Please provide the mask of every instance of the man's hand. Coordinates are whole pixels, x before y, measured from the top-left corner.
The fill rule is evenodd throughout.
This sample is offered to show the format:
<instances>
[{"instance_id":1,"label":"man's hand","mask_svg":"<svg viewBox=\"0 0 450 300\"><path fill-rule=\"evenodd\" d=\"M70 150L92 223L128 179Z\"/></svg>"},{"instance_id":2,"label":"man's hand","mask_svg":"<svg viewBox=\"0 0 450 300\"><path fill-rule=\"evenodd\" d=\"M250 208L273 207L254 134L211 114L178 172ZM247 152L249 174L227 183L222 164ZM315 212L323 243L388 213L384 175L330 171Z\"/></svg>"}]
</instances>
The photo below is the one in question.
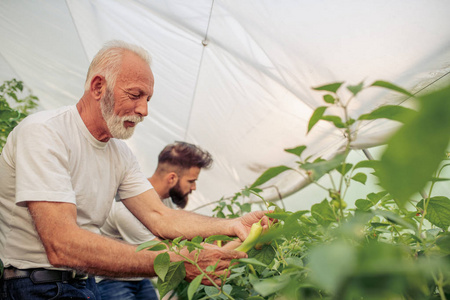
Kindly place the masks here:
<instances>
[{"instance_id":1,"label":"man's hand","mask_svg":"<svg viewBox=\"0 0 450 300\"><path fill-rule=\"evenodd\" d=\"M231 260L234 259L245 258L247 257L246 253L219 247L215 245L205 243L201 245L205 248L201 250L197 261L200 268L219 285L221 284L221 280L218 276L226 275L227 278L230 274L227 270L230 266ZM185 279L190 282L191 281L201 274L197 267L193 265L188 262L185 262L186 275ZM184 255L194 260L193 258L197 250L190 253L189 254L186 248L181 251L183 255ZM216 265L217 262L217 265L214 272L206 272L206 267ZM208 285L213 285L210 281L204 277L201 284Z\"/></svg>"},{"instance_id":2,"label":"man's hand","mask_svg":"<svg viewBox=\"0 0 450 300\"><path fill-rule=\"evenodd\" d=\"M244 241L247 237L250 231L252 225L262 219L261 224L263 228L263 232L264 231L268 230L269 224L273 224L274 220L268 218L265 214L271 211L256 211L244 215L236 219L236 223L234 226L234 230L235 234L239 237L241 241Z\"/></svg>"}]
</instances>

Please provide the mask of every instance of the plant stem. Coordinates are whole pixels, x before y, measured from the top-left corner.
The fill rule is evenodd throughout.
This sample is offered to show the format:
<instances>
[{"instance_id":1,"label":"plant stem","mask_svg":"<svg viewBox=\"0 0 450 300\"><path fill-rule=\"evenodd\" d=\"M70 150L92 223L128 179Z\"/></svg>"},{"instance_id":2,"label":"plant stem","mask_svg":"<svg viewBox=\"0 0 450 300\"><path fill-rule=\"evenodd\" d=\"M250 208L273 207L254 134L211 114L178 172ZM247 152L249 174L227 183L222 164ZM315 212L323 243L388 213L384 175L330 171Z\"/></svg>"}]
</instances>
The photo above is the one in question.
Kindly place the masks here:
<instances>
[{"instance_id":1,"label":"plant stem","mask_svg":"<svg viewBox=\"0 0 450 300\"><path fill-rule=\"evenodd\" d=\"M178 251L176 251L174 252L183 258L188 262L195 266L207 279L222 293L230 299L234 299L233 300L235 299L222 290L222 288L217 285L211 277L202 270L196 261L194 261L187 257L182 254ZM198 250L198 254L199 252L201 250ZM198 257L198 256L199 255L195 256Z\"/></svg>"}]
</instances>

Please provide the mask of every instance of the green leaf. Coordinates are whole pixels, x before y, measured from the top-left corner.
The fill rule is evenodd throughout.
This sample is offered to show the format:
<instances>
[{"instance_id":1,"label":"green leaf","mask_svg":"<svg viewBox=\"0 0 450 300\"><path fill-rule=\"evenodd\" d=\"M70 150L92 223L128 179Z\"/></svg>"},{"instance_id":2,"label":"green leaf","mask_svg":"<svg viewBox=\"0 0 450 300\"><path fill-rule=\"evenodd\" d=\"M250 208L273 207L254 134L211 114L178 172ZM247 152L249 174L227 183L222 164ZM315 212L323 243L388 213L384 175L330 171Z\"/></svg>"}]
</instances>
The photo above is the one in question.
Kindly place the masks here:
<instances>
[{"instance_id":1,"label":"green leaf","mask_svg":"<svg viewBox=\"0 0 450 300\"><path fill-rule=\"evenodd\" d=\"M359 182L363 184L365 184L367 180L367 175L363 173L358 173L354 175L351 179L355 181Z\"/></svg>"},{"instance_id":2,"label":"green leaf","mask_svg":"<svg viewBox=\"0 0 450 300\"><path fill-rule=\"evenodd\" d=\"M276 166L278 167L274 167L270 168L267 170L258 178L256 180L251 186L251 188L262 185L264 183L271 179L288 170L292 170L292 168L285 166Z\"/></svg>"},{"instance_id":3,"label":"green leaf","mask_svg":"<svg viewBox=\"0 0 450 300\"><path fill-rule=\"evenodd\" d=\"M355 248L343 242L338 241L331 244L323 244L312 249L309 255L309 262L308 266L311 270L311 279L319 285L329 291L335 293L348 276L357 268L357 258L358 256Z\"/></svg>"},{"instance_id":4,"label":"green leaf","mask_svg":"<svg viewBox=\"0 0 450 300\"><path fill-rule=\"evenodd\" d=\"M426 211L425 218L432 224L445 230L447 230L450 225L450 199L446 197L442 196L438 196L434 197L430 197L428 205ZM417 205L419 208L424 209L424 200L422 199Z\"/></svg>"},{"instance_id":5,"label":"green leaf","mask_svg":"<svg viewBox=\"0 0 450 300\"><path fill-rule=\"evenodd\" d=\"M17 96L14 92L8 92L7 94L17 102L19 102L19 100Z\"/></svg>"},{"instance_id":6,"label":"green leaf","mask_svg":"<svg viewBox=\"0 0 450 300\"><path fill-rule=\"evenodd\" d=\"M7 120L16 119L20 117L20 113L11 109L6 109L8 110L1 110L0 113L0 120Z\"/></svg>"},{"instance_id":7,"label":"green leaf","mask_svg":"<svg viewBox=\"0 0 450 300\"><path fill-rule=\"evenodd\" d=\"M186 241L185 244L185 245L187 248L189 252L191 252L197 249L204 249L199 243L195 243L190 241Z\"/></svg>"},{"instance_id":8,"label":"green leaf","mask_svg":"<svg viewBox=\"0 0 450 300\"><path fill-rule=\"evenodd\" d=\"M290 257L286 258L286 263L287 263L289 267L293 267L297 268L302 269L304 268L304 264L302 259L299 257L297 257L293 256L295 257Z\"/></svg>"},{"instance_id":9,"label":"green leaf","mask_svg":"<svg viewBox=\"0 0 450 300\"><path fill-rule=\"evenodd\" d=\"M169 269L170 263L170 255L166 252L160 254L155 258L154 263L154 268L155 272L162 281L164 281L166 275Z\"/></svg>"},{"instance_id":10,"label":"green leaf","mask_svg":"<svg viewBox=\"0 0 450 300\"><path fill-rule=\"evenodd\" d=\"M411 119L417 115L417 111L404 107L396 105L386 105L378 108L367 114L364 114L359 117L358 120L368 120L381 119L383 118L401 122L404 123Z\"/></svg>"},{"instance_id":11,"label":"green leaf","mask_svg":"<svg viewBox=\"0 0 450 300\"><path fill-rule=\"evenodd\" d=\"M358 85L352 86L351 85L347 86L347 88L355 97L363 88L363 82L359 83Z\"/></svg>"},{"instance_id":12,"label":"green leaf","mask_svg":"<svg viewBox=\"0 0 450 300\"><path fill-rule=\"evenodd\" d=\"M160 294L161 299L162 298L169 292L178 286L184 279L186 275L185 267L183 261L179 261L181 262L173 262L171 263L165 279L167 280L163 281L159 278L158 279L157 284L157 288Z\"/></svg>"},{"instance_id":13,"label":"green leaf","mask_svg":"<svg viewBox=\"0 0 450 300\"><path fill-rule=\"evenodd\" d=\"M323 96L323 98L326 103L333 104L335 103L335 99L332 95L328 94L327 94Z\"/></svg>"},{"instance_id":14,"label":"green leaf","mask_svg":"<svg viewBox=\"0 0 450 300\"><path fill-rule=\"evenodd\" d=\"M205 286L204 288L206 295L207 293L208 298L217 299L217 297L220 293L219 289L213 286ZM221 299L220 296L219 299Z\"/></svg>"},{"instance_id":15,"label":"green leaf","mask_svg":"<svg viewBox=\"0 0 450 300\"><path fill-rule=\"evenodd\" d=\"M271 245L263 245L261 249L259 250L253 248L249 251L247 253L249 258L257 260L260 264L253 264L251 265L255 265L255 270L260 274L266 269L268 265L272 263L276 255L276 251L274 249Z\"/></svg>"},{"instance_id":16,"label":"green leaf","mask_svg":"<svg viewBox=\"0 0 450 300\"><path fill-rule=\"evenodd\" d=\"M197 236L193 238L190 240L194 243L198 244L202 242L203 240L203 238L201 236Z\"/></svg>"},{"instance_id":17,"label":"green leaf","mask_svg":"<svg viewBox=\"0 0 450 300\"><path fill-rule=\"evenodd\" d=\"M156 240L152 240L141 244L137 247L136 252L140 251L145 249L153 251L158 251L163 250L167 248L164 244L161 244L161 241ZM153 248L158 245L162 245L163 247L163 249L155 250Z\"/></svg>"},{"instance_id":18,"label":"green leaf","mask_svg":"<svg viewBox=\"0 0 450 300\"><path fill-rule=\"evenodd\" d=\"M365 199L359 199L355 201L355 206L359 209L364 211L368 211L374 204L370 201Z\"/></svg>"},{"instance_id":19,"label":"green leaf","mask_svg":"<svg viewBox=\"0 0 450 300\"><path fill-rule=\"evenodd\" d=\"M393 196L399 206L403 206L410 198L413 194L422 190L428 182L432 179L432 175L438 167L449 143L450 137L450 99L450 86L444 89L425 96L420 98L421 108L416 116L404 125L394 134L390 137L386 151L382 154L380 167L377 172L380 181L380 185Z\"/></svg>"},{"instance_id":20,"label":"green leaf","mask_svg":"<svg viewBox=\"0 0 450 300\"><path fill-rule=\"evenodd\" d=\"M321 203L315 204L311 207L311 214L317 221L319 223L326 226L332 222L336 222L336 218L330 205L326 199L324 199Z\"/></svg>"},{"instance_id":21,"label":"green leaf","mask_svg":"<svg viewBox=\"0 0 450 300\"><path fill-rule=\"evenodd\" d=\"M308 133L318 121L322 119L323 115L327 108L326 106L322 106L317 108L316 108L311 117L309 121L307 132Z\"/></svg>"},{"instance_id":22,"label":"green leaf","mask_svg":"<svg viewBox=\"0 0 450 300\"><path fill-rule=\"evenodd\" d=\"M173 239L172 243L175 245L178 245L183 238L183 236L179 236L181 237L178 237L174 239Z\"/></svg>"},{"instance_id":23,"label":"green leaf","mask_svg":"<svg viewBox=\"0 0 450 300\"><path fill-rule=\"evenodd\" d=\"M234 240L234 238L224 235L214 235L206 238L205 241L207 243L213 243L215 241L230 241Z\"/></svg>"},{"instance_id":24,"label":"green leaf","mask_svg":"<svg viewBox=\"0 0 450 300\"><path fill-rule=\"evenodd\" d=\"M327 173L339 166L343 162L345 161L346 155L344 154L339 154L330 160L325 160L313 163L306 163L301 165L300 167L305 170L311 172L311 176L313 180L317 180Z\"/></svg>"},{"instance_id":25,"label":"green leaf","mask_svg":"<svg viewBox=\"0 0 450 300\"><path fill-rule=\"evenodd\" d=\"M441 236L436 240L436 244L440 249L443 253L450 254L450 234L448 233L445 234Z\"/></svg>"},{"instance_id":26,"label":"green leaf","mask_svg":"<svg viewBox=\"0 0 450 300\"><path fill-rule=\"evenodd\" d=\"M268 216L268 217L280 220L285 220L293 213L291 212L285 212L282 211L278 212L274 212L265 214Z\"/></svg>"},{"instance_id":27,"label":"green leaf","mask_svg":"<svg viewBox=\"0 0 450 300\"><path fill-rule=\"evenodd\" d=\"M148 248L147 250L150 251L159 251L166 250L167 248L167 246L163 244L159 244Z\"/></svg>"},{"instance_id":28,"label":"green leaf","mask_svg":"<svg viewBox=\"0 0 450 300\"><path fill-rule=\"evenodd\" d=\"M209 273L214 271L215 270L215 266L211 265L207 266L205 270Z\"/></svg>"},{"instance_id":29,"label":"green leaf","mask_svg":"<svg viewBox=\"0 0 450 300\"><path fill-rule=\"evenodd\" d=\"M410 97L415 97L411 93L404 89L394 84L384 81L375 81L371 86L381 87L395 91L401 93Z\"/></svg>"},{"instance_id":30,"label":"green leaf","mask_svg":"<svg viewBox=\"0 0 450 300\"><path fill-rule=\"evenodd\" d=\"M303 152L306 148L306 146L304 145L300 146L294 148L288 149L283 150L289 153L293 154L299 157L300 157Z\"/></svg>"},{"instance_id":31,"label":"green leaf","mask_svg":"<svg viewBox=\"0 0 450 300\"><path fill-rule=\"evenodd\" d=\"M355 119L351 118L349 118L346 122L345 124L347 127L352 125L357 121Z\"/></svg>"},{"instance_id":32,"label":"green leaf","mask_svg":"<svg viewBox=\"0 0 450 300\"><path fill-rule=\"evenodd\" d=\"M375 160L361 160L363 161L359 161L354 167L354 169L361 168L371 168L375 170L377 169L380 163L379 161Z\"/></svg>"},{"instance_id":33,"label":"green leaf","mask_svg":"<svg viewBox=\"0 0 450 300\"><path fill-rule=\"evenodd\" d=\"M334 93L336 93L339 88L340 88L343 83L344 82L336 82L338 83L333 83L317 87L313 87L312 89L320 91L328 91Z\"/></svg>"},{"instance_id":34,"label":"green leaf","mask_svg":"<svg viewBox=\"0 0 450 300\"><path fill-rule=\"evenodd\" d=\"M277 276L267 279L260 280L259 282L254 282L253 285L253 289L260 294L265 297L269 295L273 294L281 290L287 286L291 280L290 274L285 273L278 276Z\"/></svg>"},{"instance_id":35,"label":"green leaf","mask_svg":"<svg viewBox=\"0 0 450 300\"><path fill-rule=\"evenodd\" d=\"M190 300L194 297L193 296L197 290L200 285L202 280L204 276L203 274L200 274L193 280L192 281L189 285L187 293L188 295L188 299Z\"/></svg>"},{"instance_id":36,"label":"green leaf","mask_svg":"<svg viewBox=\"0 0 450 300\"><path fill-rule=\"evenodd\" d=\"M394 224L397 224L410 229L414 231L415 233L418 230L416 225L406 221L396 214L390 211L378 210L373 210L374 214L384 217L385 219Z\"/></svg>"},{"instance_id":37,"label":"green leaf","mask_svg":"<svg viewBox=\"0 0 450 300\"><path fill-rule=\"evenodd\" d=\"M336 166L336 171L337 171L342 175L344 175L348 173L351 169L353 165L349 163L345 163L347 164L343 164L337 167Z\"/></svg>"},{"instance_id":38,"label":"green leaf","mask_svg":"<svg viewBox=\"0 0 450 300\"><path fill-rule=\"evenodd\" d=\"M291 218L296 219L298 219L303 215L309 212L308 210L303 210L297 211L294 213L287 211L288 212L283 211L279 210L281 211L277 211L270 213L266 213L266 216L276 219L285 221L286 220L292 221Z\"/></svg>"},{"instance_id":39,"label":"green leaf","mask_svg":"<svg viewBox=\"0 0 450 300\"><path fill-rule=\"evenodd\" d=\"M329 115L325 115L327 116L322 116L322 118L320 119L332 122L336 128L344 128L346 127L344 123L343 123L341 118L337 116Z\"/></svg>"},{"instance_id":40,"label":"green leaf","mask_svg":"<svg viewBox=\"0 0 450 300\"><path fill-rule=\"evenodd\" d=\"M240 258L242 259L238 259L238 261L243 263L248 264L259 266L267 267L267 265L254 258Z\"/></svg>"},{"instance_id":41,"label":"green leaf","mask_svg":"<svg viewBox=\"0 0 450 300\"><path fill-rule=\"evenodd\" d=\"M386 191L380 191L382 192L374 193L370 193L366 196L368 200L369 200L375 205L381 200L386 197L390 197Z\"/></svg>"}]
</instances>

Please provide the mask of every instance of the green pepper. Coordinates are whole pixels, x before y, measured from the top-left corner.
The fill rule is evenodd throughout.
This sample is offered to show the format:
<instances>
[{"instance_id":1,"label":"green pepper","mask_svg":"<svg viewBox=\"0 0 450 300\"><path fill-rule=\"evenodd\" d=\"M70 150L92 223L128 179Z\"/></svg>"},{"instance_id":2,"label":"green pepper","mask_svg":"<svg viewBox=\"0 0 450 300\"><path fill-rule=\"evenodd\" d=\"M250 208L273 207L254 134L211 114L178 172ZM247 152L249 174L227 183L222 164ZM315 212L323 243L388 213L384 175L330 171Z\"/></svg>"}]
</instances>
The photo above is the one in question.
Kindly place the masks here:
<instances>
[{"instance_id":1,"label":"green pepper","mask_svg":"<svg viewBox=\"0 0 450 300\"><path fill-rule=\"evenodd\" d=\"M259 222L255 223L252 225L248 236L241 245L236 248L235 250L243 252L247 252L252 249L255 246L257 238L261 235L263 228L261 224L261 219Z\"/></svg>"}]
</instances>

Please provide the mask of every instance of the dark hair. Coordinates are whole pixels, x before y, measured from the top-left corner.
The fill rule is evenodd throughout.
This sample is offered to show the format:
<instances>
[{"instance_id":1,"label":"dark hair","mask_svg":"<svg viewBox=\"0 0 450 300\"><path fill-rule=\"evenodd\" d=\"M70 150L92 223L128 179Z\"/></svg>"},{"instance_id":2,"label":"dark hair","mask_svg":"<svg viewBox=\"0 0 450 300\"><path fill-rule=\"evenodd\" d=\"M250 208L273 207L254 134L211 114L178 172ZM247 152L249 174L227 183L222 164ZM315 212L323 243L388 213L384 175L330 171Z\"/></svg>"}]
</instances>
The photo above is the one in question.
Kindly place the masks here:
<instances>
[{"instance_id":1,"label":"dark hair","mask_svg":"<svg viewBox=\"0 0 450 300\"><path fill-rule=\"evenodd\" d=\"M167 145L160 153L158 157L158 166L166 164L176 167L180 169L180 171L190 169L191 167L195 167L207 169L211 167L213 160L211 154L197 146L186 142L176 141L175 143Z\"/></svg>"}]
</instances>

